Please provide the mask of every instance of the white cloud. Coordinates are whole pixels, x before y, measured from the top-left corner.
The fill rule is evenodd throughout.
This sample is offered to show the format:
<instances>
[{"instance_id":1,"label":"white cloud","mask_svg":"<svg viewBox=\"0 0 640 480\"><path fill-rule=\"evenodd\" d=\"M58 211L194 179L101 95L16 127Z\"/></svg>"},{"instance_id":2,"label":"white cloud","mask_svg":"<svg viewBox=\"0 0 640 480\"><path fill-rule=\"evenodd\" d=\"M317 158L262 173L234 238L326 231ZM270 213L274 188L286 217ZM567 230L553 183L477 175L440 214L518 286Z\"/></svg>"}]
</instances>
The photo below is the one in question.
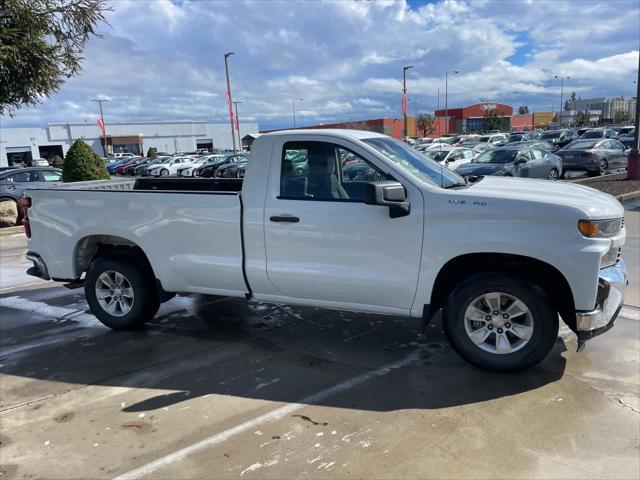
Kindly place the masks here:
<instances>
[{"instance_id":1,"label":"white cloud","mask_svg":"<svg viewBox=\"0 0 640 480\"><path fill-rule=\"evenodd\" d=\"M459 70L461 74L449 77L448 105L473 104L481 97L513 104L547 105L560 92L555 75L571 76L564 88L588 96L631 95L637 69L640 8L636 0L612 2L555 1L547 3L519 1L469 0L447 0L412 8L403 1L378 1L296 2L292 1L196 2L117 0L102 39L92 39L85 54L84 73L66 83L60 93L36 108L22 108L13 119L4 119L4 125L36 125L48 122L94 120L96 107L90 100L101 94L111 99L105 106L106 120L187 119L227 120L223 53L234 50L230 62L234 99L243 101L241 117L258 119L264 129L290 125L292 98L304 98L296 107L304 123L359 119L379 115L399 115L403 65L415 65L406 78L410 97L415 97L422 111L436 108L438 87L444 105L445 71Z\"/></svg>"}]
</instances>

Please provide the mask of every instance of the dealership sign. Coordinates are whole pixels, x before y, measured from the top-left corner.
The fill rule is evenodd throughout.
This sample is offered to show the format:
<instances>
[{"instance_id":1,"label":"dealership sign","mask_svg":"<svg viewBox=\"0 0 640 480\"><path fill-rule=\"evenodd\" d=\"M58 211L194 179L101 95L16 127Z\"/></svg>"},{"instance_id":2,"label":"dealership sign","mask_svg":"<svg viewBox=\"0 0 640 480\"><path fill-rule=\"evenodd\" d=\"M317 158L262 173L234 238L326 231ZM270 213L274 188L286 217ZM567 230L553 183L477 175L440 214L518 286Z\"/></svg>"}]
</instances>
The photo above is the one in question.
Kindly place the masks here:
<instances>
[{"instance_id":1,"label":"dealership sign","mask_svg":"<svg viewBox=\"0 0 640 480\"><path fill-rule=\"evenodd\" d=\"M481 108L486 111L487 110L493 110L497 108L497 105L495 104L483 104Z\"/></svg>"}]
</instances>

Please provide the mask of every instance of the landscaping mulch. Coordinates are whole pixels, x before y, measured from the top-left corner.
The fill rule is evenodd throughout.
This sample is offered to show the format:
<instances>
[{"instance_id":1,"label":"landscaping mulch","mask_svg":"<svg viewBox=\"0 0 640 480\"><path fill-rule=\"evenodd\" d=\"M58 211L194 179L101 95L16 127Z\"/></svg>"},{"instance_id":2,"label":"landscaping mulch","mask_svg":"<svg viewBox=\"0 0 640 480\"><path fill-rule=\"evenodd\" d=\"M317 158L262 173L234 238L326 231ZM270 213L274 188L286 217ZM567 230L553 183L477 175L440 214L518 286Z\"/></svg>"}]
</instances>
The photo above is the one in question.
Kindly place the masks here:
<instances>
[{"instance_id":1,"label":"landscaping mulch","mask_svg":"<svg viewBox=\"0 0 640 480\"><path fill-rule=\"evenodd\" d=\"M626 194L632 192L640 191L640 180L628 180L610 180L594 181L584 185L616 196Z\"/></svg>"}]
</instances>

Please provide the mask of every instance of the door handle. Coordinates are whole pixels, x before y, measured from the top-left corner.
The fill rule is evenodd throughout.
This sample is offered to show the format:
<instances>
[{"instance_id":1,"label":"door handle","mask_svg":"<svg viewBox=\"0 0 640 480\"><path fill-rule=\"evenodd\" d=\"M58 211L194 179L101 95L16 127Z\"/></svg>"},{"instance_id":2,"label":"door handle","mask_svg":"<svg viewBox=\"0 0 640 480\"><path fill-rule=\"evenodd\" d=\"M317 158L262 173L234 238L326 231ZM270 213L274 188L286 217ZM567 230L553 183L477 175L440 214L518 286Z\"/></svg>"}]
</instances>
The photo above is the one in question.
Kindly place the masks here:
<instances>
[{"instance_id":1,"label":"door handle","mask_svg":"<svg viewBox=\"0 0 640 480\"><path fill-rule=\"evenodd\" d=\"M271 222L290 223L297 223L301 220L299 218L291 215L281 215L279 216L271 216L270 219Z\"/></svg>"}]
</instances>

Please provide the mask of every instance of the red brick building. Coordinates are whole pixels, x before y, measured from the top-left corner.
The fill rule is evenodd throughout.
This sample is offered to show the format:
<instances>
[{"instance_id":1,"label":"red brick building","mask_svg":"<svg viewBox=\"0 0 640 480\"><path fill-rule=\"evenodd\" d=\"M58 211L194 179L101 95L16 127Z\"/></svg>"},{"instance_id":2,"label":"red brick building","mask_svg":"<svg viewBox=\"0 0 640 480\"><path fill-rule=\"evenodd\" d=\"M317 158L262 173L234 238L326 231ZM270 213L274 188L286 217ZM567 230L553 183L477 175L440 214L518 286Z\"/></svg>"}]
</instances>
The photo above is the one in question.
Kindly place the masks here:
<instances>
[{"instance_id":1,"label":"red brick building","mask_svg":"<svg viewBox=\"0 0 640 480\"><path fill-rule=\"evenodd\" d=\"M513 114L513 108L509 105L493 102L482 102L484 103L475 104L460 108L449 108L447 111L443 109L435 111L435 117L441 121L441 129L440 134L453 133L462 133L481 132L489 130L486 115L488 111L495 111L498 117L498 124L496 129L502 131L507 132L511 131L511 122ZM448 112L448 119L445 117Z\"/></svg>"}]
</instances>

